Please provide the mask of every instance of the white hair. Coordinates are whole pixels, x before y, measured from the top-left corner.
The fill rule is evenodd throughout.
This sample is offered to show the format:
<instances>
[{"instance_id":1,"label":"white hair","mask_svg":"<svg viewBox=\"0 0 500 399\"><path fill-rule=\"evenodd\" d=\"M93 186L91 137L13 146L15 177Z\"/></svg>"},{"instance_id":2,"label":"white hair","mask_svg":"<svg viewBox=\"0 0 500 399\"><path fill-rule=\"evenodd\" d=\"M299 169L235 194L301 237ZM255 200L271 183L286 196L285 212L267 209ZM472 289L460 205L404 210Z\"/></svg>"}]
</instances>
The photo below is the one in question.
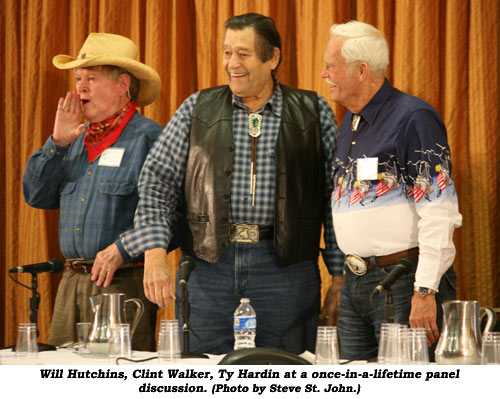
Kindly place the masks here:
<instances>
[{"instance_id":1,"label":"white hair","mask_svg":"<svg viewBox=\"0 0 500 399\"><path fill-rule=\"evenodd\" d=\"M362 22L352 20L352 21L342 24L335 24L331 26L330 31L331 36L338 36L347 38L342 44L341 54L347 64L351 65L356 62L363 61L367 63L372 69L375 74L380 75L385 75L389 62L389 53L387 41L382 33L373 26Z\"/></svg>"}]
</instances>

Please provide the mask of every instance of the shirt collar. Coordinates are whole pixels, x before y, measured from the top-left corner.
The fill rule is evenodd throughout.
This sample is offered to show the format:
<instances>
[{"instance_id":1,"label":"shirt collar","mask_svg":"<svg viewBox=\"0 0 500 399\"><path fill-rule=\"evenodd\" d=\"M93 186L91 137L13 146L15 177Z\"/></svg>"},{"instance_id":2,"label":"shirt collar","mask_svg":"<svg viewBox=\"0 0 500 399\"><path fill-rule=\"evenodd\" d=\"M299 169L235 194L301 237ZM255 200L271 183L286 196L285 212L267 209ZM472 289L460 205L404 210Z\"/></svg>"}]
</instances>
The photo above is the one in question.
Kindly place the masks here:
<instances>
[{"instance_id":1,"label":"shirt collar","mask_svg":"<svg viewBox=\"0 0 500 399\"><path fill-rule=\"evenodd\" d=\"M283 93L280 84L275 76L273 76L274 88L273 92L271 96L261 108L256 112L258 112L268 106L270 110L276 117L281 117L282 110L283 104ZM247 106L243 103L242 99L234 94L232 94L232 101L233 107L237 106L246 110L249 110Z\"/></svg>"},{"instance_id":2,"label":"shirt collar","mask_svg":"<svg viewBox=\"0 0 500 399\"><path fill-rule=\"evenodd\" d=\"M384 104L390 96L393 90L392 86L386 78L383 84L381 87L368 103L361 111L360 114L365 121L372 125L376 119L379 112Z\"/></svg>"}]
</instances>

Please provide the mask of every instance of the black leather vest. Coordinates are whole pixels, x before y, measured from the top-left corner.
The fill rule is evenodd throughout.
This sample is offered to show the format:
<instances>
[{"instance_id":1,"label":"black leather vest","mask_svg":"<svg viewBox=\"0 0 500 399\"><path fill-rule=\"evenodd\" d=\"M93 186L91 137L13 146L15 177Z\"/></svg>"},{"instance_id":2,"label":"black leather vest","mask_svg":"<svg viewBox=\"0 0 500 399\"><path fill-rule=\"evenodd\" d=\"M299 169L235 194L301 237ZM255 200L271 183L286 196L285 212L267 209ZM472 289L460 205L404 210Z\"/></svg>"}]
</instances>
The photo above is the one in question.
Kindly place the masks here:
<instances>
[{"instance_id":1,"label":"black leather vest","mask_svg":"<svg viewBox=\"0 0 500 399\"><path fill-rule=\"evenodd\" d=\"M276 175L274 244L283 265L288 266L304 260L314 259L318 257L321 228L325 212L325 197L324 186L325 178L324 159L319 118L319 107L316 93L281 86L283 91L283 107L280 128L275 149ZM183 241L183 251L215 264L229 243L228 228L230 207L231 179L234 156L234 148L232 118L232 94L228 86L221 86L200 91L193 113L190 135L190 147L185 182L185 214L188 224Z\"/></svg>"}]
</instances>

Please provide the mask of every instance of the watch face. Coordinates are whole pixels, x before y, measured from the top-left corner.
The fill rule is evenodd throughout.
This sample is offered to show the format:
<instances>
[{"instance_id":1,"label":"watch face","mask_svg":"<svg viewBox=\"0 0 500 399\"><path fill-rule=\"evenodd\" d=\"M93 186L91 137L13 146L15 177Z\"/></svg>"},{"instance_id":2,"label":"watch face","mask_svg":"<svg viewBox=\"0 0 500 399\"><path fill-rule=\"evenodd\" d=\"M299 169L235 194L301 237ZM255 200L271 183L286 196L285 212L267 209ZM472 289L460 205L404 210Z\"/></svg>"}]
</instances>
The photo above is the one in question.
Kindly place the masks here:
<instances>
[{"instance_id":1,"label":"watch face","mask_svg":"<svg viewBox=\"0 0 500 399\"><path fill-rule=\"evenodd\" d=\"M432 294L435 294L435 291L429 288L425 287L418 287L416 290L420 295L425 296Z\"/></svg>"}]
</instances>

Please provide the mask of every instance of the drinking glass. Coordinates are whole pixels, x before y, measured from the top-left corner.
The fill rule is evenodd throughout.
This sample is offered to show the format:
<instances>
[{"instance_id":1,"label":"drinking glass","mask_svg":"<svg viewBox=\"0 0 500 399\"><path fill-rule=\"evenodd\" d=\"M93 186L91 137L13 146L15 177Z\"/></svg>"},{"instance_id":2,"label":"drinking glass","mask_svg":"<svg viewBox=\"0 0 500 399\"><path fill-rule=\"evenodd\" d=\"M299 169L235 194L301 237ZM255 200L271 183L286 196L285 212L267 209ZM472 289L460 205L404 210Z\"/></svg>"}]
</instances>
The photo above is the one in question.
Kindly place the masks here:
<instances>
[{"instance_id":1,"label":"drinking glass","mask_svg":"<svg viewBox=\"0 0 500 399\"><path fill-rule=\"evenodd\" d=\"M408 359L408 364L417 364L421 365L429 363L429 355L427 343L426 330L425 328L408 328L405 332L406 345L408 352L407 361Z\"/></svg>"},{"instance_id":2,"label":"drinking glass","mask_svg":"<svg viewBox=\"0 0 500 399\"><path fill-rule=\"evenodd\" d=\"M18 331L15 352L16 350L16 357L37 357L38 355L37 328L36 323L19 323L18 327Z\"/></svg>"},{"instance_id":3,"label":"drinking glass","mask_svg":"<svg viewBox=\"0 0 500 399\"><path fill-rule=\"evenodd\" d=\"M318 326L317 333L316 341L315 358L315 364L321 365L332 364L339 364L339 351L338 338L337 327L333 326Z\"/></svg>"},{"instance_id":4,"label":"drinking glass","mask_svg":"<svg viewBox=\"0 0 500 399\"><path fill-rule=\"evenodd\" d=\"M486 332L483 336L481 355L483 365L500 365L500 332Z\"/></svg>"},{"instance_id":5,"label":"drinking glass","mask_svg":"<svg viewBox=\"0 0 500 399\"><path fill-rule=\"evenodd\" d=\"M77 322L76 324L77 342L75 346L73 347L77 350L82 350L86 348L86 346L88 335L90 331L91 323L89 322Z\"/></svg>"},{"instance_id":6,"label":"drinking glass","mask_svg":"<svg viewBox=\"0 0 500 399\"><path fill-rule=\"evenodd\" d=\"M396 323L382 323L380 330L379 346L377 360L378 364L399 364L407 362L408 350L404 336L407 326Z\"/></svg>"},{"instance_id":7,"label":"drinking glass","mask_svg":"<svg viewBox=\"0 0 500 399\"><path fill-rule=\"evenodd\" d=\"M180 341L178 320L161 320L160 325L158 340L158 355L159 361L174 362L181 357L181 350Z\"/></svg>"},{"instance_id":8,"label":"drinking glass","mask_svg":"<svg viewBox=\"0 0 500 399\"><path fill-rule=\"evenodd\" d=\"M120 357L131 357L132 353L131 339L130 332L130 324L116 324L111 327L111 338L109 346L109 355L111 358Z\"/></svg>"},{"instance_id":9,"label":"drinking glass","mask_svg":"<svg viewBox=\"0 0 500 399\"><path fill-rule=\"evenodd\" d=\"M391 345L393 344L394 336L399 328L401 324L393 323L382 323L380 329L380 334L377 361L378 364L388 364L389 357L391 356Z\"/></svg>"}]
</instances>

